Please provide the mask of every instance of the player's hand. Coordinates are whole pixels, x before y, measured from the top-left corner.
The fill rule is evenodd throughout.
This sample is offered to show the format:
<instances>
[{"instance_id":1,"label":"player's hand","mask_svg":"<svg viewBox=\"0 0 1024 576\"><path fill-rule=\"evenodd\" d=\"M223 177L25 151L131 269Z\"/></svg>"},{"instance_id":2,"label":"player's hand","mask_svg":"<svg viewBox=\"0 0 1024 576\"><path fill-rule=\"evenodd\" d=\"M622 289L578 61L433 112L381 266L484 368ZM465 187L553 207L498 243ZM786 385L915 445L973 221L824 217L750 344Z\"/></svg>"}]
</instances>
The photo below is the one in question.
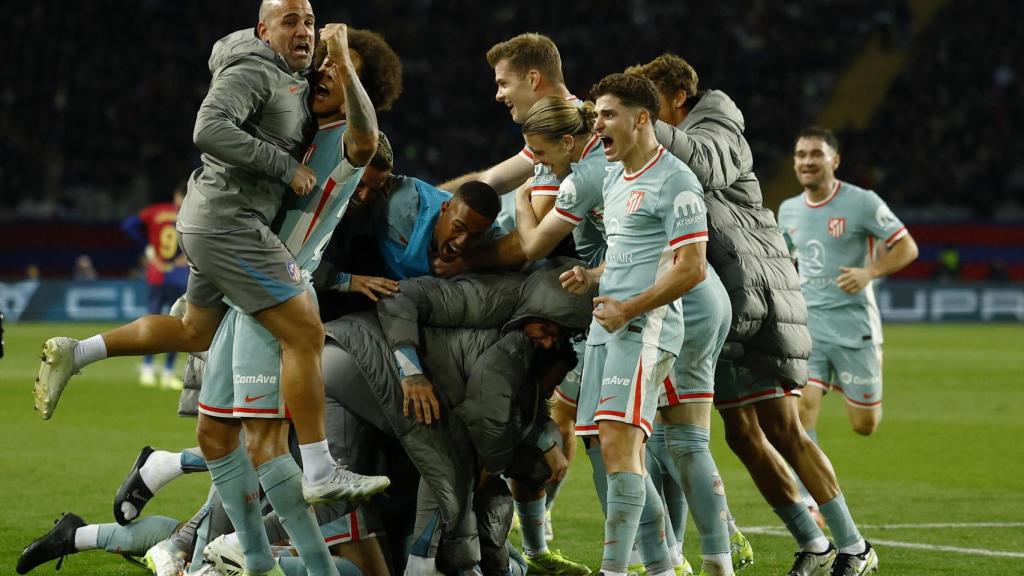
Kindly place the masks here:
<instances>
[{"instance_id":1,"label":"player's hand","mask_svg":"<svg viewBox=\"0 0 1024 576\"><path fill-rule=\"evenodd\" d=\"M347 37L347 25L338 23L332 23L327 25L320 30L321 39L325 42L327 49L327 57L334 63L340 67L345 68L353 68Z\"/></svg>"},{"instance_id":2,"label":"player's hand","mask_svg":"<svg viewBox=\"0 0 1024 576\"><path fill-rule=\"evenodd\" d=\"M852 294L858 293L866 287L872 278L870 272L865 268L858 268L840 267L841 274L837 277L836 282L839 287L847 293Z\"/></svg>"},{"instance_id":3,"label":"player's hand","mask_svg":"<svg viewBox=\"0 0 1024 576\"><path fill-rule=\"evenodd\" d=\"M573 268L562 273L559 278L561 282L562 287L571 293L578 295L586 294L591 289L594 280L588 270L580 266L574 266Z\"/></svg>"},{"instance_id":4,"label":"player's hand","mask_svg":"<svg viewBox=\"0 0 1024 576\"><path fill-rule=\"evenodd\" d=\"M604 329L610 333L616 332L624 326L632 317L628 315L625 307L622 302L608 296L598 296L593 299L594 309L593 316Z\"/></svg>"},{"instance_id":5,"label":"player's hand","mask_svg":"<svg viewBox=\"0 0 1024 576\"><path fill-rule=\"evenodd\" d=\"M403 403L403 414L408 417L410 413L414 413L417 421L429 425L435 420L440 420L440 408L439 403L434 393L432 384L425 375L419 374L401 379L401 385L404 396Z\"/></svg>"},{"instance_id":6,"label":"player's hand","mask_svg":"<svg viewBox=\"0 0 1024 576\"><path fill-rule=\"evenodd\" d=\"M317 177L315 171L306 165L300 164L293 177L289 185L290 187L297 195L302 196L309 194L315 188Z\"/></svg>"},{"instance_id":7,"label":"player's hand","mask_svg":"<svg viewBox=\"0 0 1024 576\"><path fill-rule=\"evenodd\" d=\"M545 481L545 483L553 483L562 480L565 476L569 467L569 463L560 447L556 444L543 454L545 461L551 472L550 476Z\"/></svg>"},{"instance_id":8,"label":"player's hand","mask_svg":"<svg viewBox=\"0 0 1024 576\"><path fill-rule=\"evenodd\" d=\"M379 300L379 296L391 296L398 291L398 282L387 278L370 276L352 275L350 281L349 292L358 292L364 294L370 299L375 302Z\"/></svg>"},{"instance_id":9,"label":"player's hand","mask_svg":"<svg viewBox=\"0 0 1024 576\"><path fill-rule=\"evenodd\" d=\"M432 258L432 266L435 276L442 278L451 278L460 274L464 273L469 270L469 266L461 256L450 262L445 262L439 257Z\"/></svg>"}]
</instances>

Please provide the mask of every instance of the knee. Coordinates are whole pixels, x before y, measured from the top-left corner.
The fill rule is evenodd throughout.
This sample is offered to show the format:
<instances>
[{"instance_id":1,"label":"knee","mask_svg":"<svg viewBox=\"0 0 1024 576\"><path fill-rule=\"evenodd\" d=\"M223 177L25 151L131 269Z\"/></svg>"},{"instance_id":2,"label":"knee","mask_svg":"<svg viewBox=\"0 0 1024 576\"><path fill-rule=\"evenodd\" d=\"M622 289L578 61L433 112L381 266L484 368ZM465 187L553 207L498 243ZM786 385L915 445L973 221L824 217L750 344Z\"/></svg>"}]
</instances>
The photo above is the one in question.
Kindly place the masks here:
<instances>
[{"instance_id":1,"label":"knee","mask_svg":"<svg viewBox=\"0 0 1024 576\"><path fill-rule=\"evenodd\" d=\"M741 457L746 454L752 454L759 452L759 447L764 441L763 435L756 422L746 418L730 418L725 421L725 438L727 443L732 451Z\"/></svg>"},{"instance_id":2,"label":"knee","mask_svg":"<svg viewBox=\"0 0 1024 576\"><path fill-rule=\"evenodd\" d=\"M283 349L289 349L293 351L306 352L320 354L324 346L325 334L323 325L315 314L311 317L299 319L293 324L294 329L289 331L284 339L279 339Z\"/></svg>"},{"instance_id":3,"label":"knee","mask_svg":"<svg viewBox=\"0 0 1024 576\"><path fill-rule=\"evenodd\" d=\"M205 461L218 460L228 455L239 446L237 430L226 434L224 427L215 424L211 419L200 417L197 427L197 439Z\"/></svg>"},{"instance_id":4,"label":"knee","mask_svg":"<svg viewBox=\"0 0 1024 576\"><path fill-rule=\"evenodd\" d=\"M852 427L855 433L864 436L869 436L873 434L877 428L880 420L880 415L873 413L864 417L852 419Z\"/></svg>"},{"instance_id":5,"label":"knee","mask_svg":"<svg viewBox=\"0 0 1024 576\"><path fill-rule=\"evenodd\" d=\"M203 352L210 348L215 332L215 327L206 326L200 323L183 321L182 325L186 336L188 350L182 350L182 352Z\"/></svg>"}]
</instances>

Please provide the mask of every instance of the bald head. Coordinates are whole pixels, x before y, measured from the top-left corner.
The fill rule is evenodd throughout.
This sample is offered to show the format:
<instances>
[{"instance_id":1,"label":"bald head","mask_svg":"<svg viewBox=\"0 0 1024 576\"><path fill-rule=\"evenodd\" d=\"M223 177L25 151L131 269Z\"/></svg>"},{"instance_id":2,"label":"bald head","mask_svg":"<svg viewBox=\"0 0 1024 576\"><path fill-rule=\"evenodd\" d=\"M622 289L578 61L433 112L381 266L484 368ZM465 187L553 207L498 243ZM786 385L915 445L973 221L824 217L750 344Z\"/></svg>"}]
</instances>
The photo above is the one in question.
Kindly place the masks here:
<instances>
[{"instance_id":1,"label":"bald head","mask_svg":"<svg viewBox=\"0 0 1024 576\"><path fill-rule=\"evenodd\" d=\"M264 41L276 52L280 53L293 71L305 70L311 65L315 40L315 20L312 8L308 0L261 0L257 30L259 38Z\"/></svg>"}]
</instances>

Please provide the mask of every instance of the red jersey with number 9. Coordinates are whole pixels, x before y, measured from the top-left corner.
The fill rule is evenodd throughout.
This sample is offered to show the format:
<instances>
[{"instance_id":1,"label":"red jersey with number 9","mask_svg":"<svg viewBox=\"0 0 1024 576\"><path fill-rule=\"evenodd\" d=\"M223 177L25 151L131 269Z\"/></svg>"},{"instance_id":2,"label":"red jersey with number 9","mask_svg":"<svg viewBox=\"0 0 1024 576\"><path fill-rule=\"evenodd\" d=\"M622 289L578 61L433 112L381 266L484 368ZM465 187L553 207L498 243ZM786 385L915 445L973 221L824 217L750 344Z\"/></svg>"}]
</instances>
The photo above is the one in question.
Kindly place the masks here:
<instances>
[{"instance_id":1,"label":"red jersey with number 9","mask_svg":"<svg viewBox=\"0 0 1024 576\"><path fill-rule=\"evenodd\" d=\"M171 271L174 267L173 261L180 253L178 234L175 227L178 211L178 207L172 202L151 205L140 212L139 216L146 228L148 243L153 249L154 257L147 262L147 283L152 284L159 284L163 283L165 272Z\"/></svg>"}]
</instances>

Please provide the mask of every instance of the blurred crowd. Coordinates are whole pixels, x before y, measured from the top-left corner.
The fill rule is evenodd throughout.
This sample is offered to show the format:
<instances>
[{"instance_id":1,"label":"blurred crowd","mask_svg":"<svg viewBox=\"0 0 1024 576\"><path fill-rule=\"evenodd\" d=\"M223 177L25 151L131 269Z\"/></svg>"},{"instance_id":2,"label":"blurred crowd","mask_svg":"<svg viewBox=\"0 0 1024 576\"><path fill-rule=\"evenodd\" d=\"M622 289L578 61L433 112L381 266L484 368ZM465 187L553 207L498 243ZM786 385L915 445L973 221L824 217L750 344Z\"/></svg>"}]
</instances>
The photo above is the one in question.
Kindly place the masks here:
<instances>
[{"instance_id":1,"label":"blurred crowd","mask_svg":"<svg viewBox=\"0 0 1024 576\"><path fill-rule=\"evenodd\" d=\"M1024 125L1024 41L1014 8L1008 1L976 3L953 2L938 14L936 22L914 43L909 61L891 88L881 108L867 130L840 134L843 145L844 177L883 192L890 204L900 207L904 219L945 221L963 219L1018 221L1024 217L1024 141L1012 128Z\"/></svg>"},{"instance_id":2,"label":"blurred crowd","mask_svg":"<svg viewBox=\"0 0 1024 576\"><path fill-rule=\"evenodd\" d=\"M792 135L825 105L838 75L876 32L888 42L900 42L910 29L911 17L905 0L796 0L731 3L682 3L669 0L628 0L595 8L592 3L502 4L462 1L314 3L319 22L340 21L381 32L403 58L406 92L381 123L395 144L398 171L437 182L505 158L519 145L519 131L493 97L493 77L483 55L492 44L524 31L543 31L559 43L569 86L584 98L591 84L605 74L671 50L687 58L698 70L702 87L723 89L736 100L747 118L747 133L763 179L789 155ZM210 79L206 64L213 42L230 31L256 23L256 0L205 2L144 1L127 3L104 0L78 3L30 3L11 13L0 66L9 80L0 89L3 167L0 176L0 218L112 220L165 197L199 162L191 137L194 116ZM899 81L885 113L899 120L876 125L901 128L899 135L875 128L864 136L870 146L850 137L853 154L907 146L884 159L864 158L862 174L887 177L886 188L899 188L900 200L916 201L918 191L958 198L972 194L979 169L988 185L1015 179L1019 191L1024 173L1012 174L1011 166L996 166L1004 152L978 146L1010 123L1012 93L1020 91L1020 81L1000 70L1013 60L981 64L992 44L976 40L992 34L989 26L967 26L955 36L932 35L916 50L923 62ZM958 165L954 174L935 187L922 180L909 189L903 182L922 176L914 171L892 172L901 154L920 153L930 168ZM929 115L906 126L914 116L900 115L909 98L929 97ZM956 110L977 87L990 97L993 106ZM960 5L941 18L952 29L963 23L963 10L998 12ZM977 134L966 135L965 123L985 125ZM906 132L928 132L908 146ZM934 78L949 66L957 77ZM1004 17L1000 30L1012 27L1012 18ZM926 182L941 178L934 170Z\"/></svg>"}]
</instances>

